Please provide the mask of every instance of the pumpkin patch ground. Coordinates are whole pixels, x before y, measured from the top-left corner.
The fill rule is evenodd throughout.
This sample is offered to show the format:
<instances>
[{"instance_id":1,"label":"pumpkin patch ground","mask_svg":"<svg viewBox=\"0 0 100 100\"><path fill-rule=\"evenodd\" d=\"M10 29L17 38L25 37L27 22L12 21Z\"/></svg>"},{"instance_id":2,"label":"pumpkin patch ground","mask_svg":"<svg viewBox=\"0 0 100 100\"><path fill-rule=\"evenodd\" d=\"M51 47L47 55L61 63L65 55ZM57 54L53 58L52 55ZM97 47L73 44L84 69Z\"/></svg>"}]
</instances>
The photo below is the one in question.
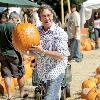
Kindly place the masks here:
<instances>
[{"instance_id":1,"label":"pumpkin patch ground","mask_svg":"<svg viewBox=\"0 0 100 100\"><path fill-rule=\"evenodd\" d=\"M100 49L96 49L98 50L85 51L81 51L83 52L83 58L82 62L76 63L78 62L71 61L73 62L70 62L72 66L72 80L70 89L71 91L71 97L66 99L67 100L85 100L80 97L81 96L80 94L82 91L82 82L86 80L91 76L93 76L97 73L96 70L97 67L100 66ZM29 97L26 99L25 100L34 100L33 98L34 94L34 90L35 88L36 87L32 86L32 81L31 77L27 79L25 85L25 91L29 93ZM15 93L16 99L14 100L22 100L24 99L19 98L19 93L18 86L15 86ZM0 100L6 100L6 96L4 96L0 95ZM91 91L90 93L92 93ZM94 91L93 93L95 93ZM88 95L89 97L89 94Z\"/></svg>"}]
</instances>

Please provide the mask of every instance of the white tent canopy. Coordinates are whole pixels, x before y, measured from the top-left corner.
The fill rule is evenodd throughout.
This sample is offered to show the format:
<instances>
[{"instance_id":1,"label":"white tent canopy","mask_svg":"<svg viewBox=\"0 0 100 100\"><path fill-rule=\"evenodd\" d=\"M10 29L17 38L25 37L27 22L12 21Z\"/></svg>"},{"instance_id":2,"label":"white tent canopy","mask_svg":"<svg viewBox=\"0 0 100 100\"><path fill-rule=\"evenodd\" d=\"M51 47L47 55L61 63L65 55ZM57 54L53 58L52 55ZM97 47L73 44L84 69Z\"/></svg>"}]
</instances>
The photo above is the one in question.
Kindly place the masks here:
<instances>
[{"instance_id":1,"label":"white tent canopy","mask_svg":"<svg viewBox=\"0 0 100 100\"><path fill-rule=\"evenodd\" d=\"M83 2L81 9L79 13L80 13L81 21L81 27L84 27L84 25L86 22L87 19L88 21L91 17L92 11L94 9L99 9L100 7L100 0L88 0L85 2Z\"/></svg>"}]
</instances>

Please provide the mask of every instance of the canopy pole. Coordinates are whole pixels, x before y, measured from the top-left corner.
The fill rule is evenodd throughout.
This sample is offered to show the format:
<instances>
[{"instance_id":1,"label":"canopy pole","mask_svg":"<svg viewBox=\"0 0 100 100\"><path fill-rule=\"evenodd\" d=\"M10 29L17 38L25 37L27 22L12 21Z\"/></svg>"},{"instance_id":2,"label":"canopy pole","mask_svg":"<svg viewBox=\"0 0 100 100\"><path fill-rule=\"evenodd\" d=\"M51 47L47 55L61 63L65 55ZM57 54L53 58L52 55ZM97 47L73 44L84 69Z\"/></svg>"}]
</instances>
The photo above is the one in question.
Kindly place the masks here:
<instances>
[{"instance_id":1,"label":"canopy pole","mask_svg":"<svg viewBox=\"0 0 100 100\"><path fill-rule=\"evenodd\" d=\"M27 14L24 14L24 23L27 23L28 21Z\"/></svg>"},{"instance_id":2,"label":"canopy pole","mask_svg":"<svg viewBox=\"0 0 100 100\"><path fill-rule=\"evenodd\" d=\"M71 1L67 0L68 8L68 13L70 14L71 13L70 6L70 2Z\"/></svg>"},{"instance_id":3,"label":"canopy pole","mask_svg":"<svg viewBox=\"0 0 100 100\"><path fill-rule=\"evenodd\" d=\"M61 0L61 19L62 27L64 24L64 9L63 4L63 0Z\"/></svg>"}]
</instances>

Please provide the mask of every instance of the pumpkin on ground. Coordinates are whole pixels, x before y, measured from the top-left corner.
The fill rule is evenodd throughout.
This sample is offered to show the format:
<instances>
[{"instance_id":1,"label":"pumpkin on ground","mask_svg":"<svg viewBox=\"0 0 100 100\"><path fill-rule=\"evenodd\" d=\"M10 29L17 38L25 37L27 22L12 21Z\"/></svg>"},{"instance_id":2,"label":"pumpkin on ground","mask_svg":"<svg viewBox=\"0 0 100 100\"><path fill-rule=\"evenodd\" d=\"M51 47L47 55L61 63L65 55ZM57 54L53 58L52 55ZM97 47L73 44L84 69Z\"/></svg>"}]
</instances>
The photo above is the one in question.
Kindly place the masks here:
<instances>
[{"instance_id":1,"label":"pumpkin on ground","mask_svg":"<svg viewBox=\"0 0 100 100\"><path fill-rule=\"evenodd\" d=\"M25 75L24 76L25 80L26 80L32 77L32 68L30 66L31 62L26 62L28 63L24 63L25 69Z\"/></svg>"},{"instance_id":2,"label":"pumpkin on ground","mask_svg":"<svg viewBox=\"0 0 100 100\"><path fill-rule=\"evenodd\" d=\"M95 50L95 43L92 39L91 41L91 44L92 50Z\"/></svg>"},{"instance_id":3,"label":"pumpkin on ground","mask_svg":"<svg viewBox=\"0 0 100 100\"><path fill-rule=\"evenodd\" d=\"M22 24L18 24L15 28L12 35L12 41L13 45L17 51L22 52L26 52L30 47L39 45L40 43L40 34L38 30L34 24L28 23L20 23Z\"/></svg>"},{"instance_id":4,"label":"pumpkin on ground","mask_svg":"<svg viewBox=\"0 0 100 100\"><path fill-rule=\"evenodd\" d=\"M84 80L82 84L82 91L81 96L82 98L86 99L88 92L92 89L96 88L96 80L94 79L86 79L88 80Z\"/></svg>"},{"instance_id":5,"label":"pumpkin on ground","mask_svg":"<svg viewBox=\"0 0 100 100\"><path fill-rule=\"evenodd\" d=\"M17 78L13 78L14 84L16 87L18 85Z\"/></svg>"},{"instance_id":6,"label":"pumpkin on ground","mask_svg":"<svg viewBox=\"0 0 100 100\"><path fill-rule=\"evenodd\" d=\"M97 83L97 88L100 89L100 74L94 76L97 78L97 82L96 85Z\"/></svg>"},{"instance_id":7,"label":"pumpkin on ground","mask_svg":"<svg viewBox=\"0 0 100 100\"><path fill-rule=\"evenodd\" d=\"M86 51L88 51L92 50L91 44L91 40L88 38L87 38L83 40L84 41L80 43L84 46L84 50Z\"/></svg>"},{"instance_id":8,"label":"pumpkin on ground","mask_svg":"<svg viewBox=\"0 0 100 100\"><path fill-rule=\"evenodd\" d=\"M92 90L88 92L86 100L100 100L100 90L94 89L92 89Z\"/></svg>"},{"instance_id":9,"label":"pumpkin on ground","mask_svg":"<svg viewBox=\"0 0 100 100\"><path fill-rule=\"evenodd\" d=\"M88 51L96 49L95 48L95 42L89 38L85 38L81 39L81 44L80 49L83 51Z\"/></svg>"},{"instance_id":10,"label":"pumpkin on ground","mask_svg":"<svg viewBox=\"0 0 100 100\"><path fill-rule=\"evenodd\" d=\"M96 82L91 80L92 79L88 79L84 81L83 81L82 85L82 89L87 88L96 88Z\"/></svg>"},{"instance_id":11,"label":"pumpkin on ground","mask_svg":"<svg viewBox=\"0 0 100 100\"><path fill-rule=\"evenodd\" d=\"M91 76L93 77L89 77L89 79L87 79L97 84L98 80L95 76Z\"/></svg>"},{"instance_id":12,"label":"pumpkin on ground","mask_svg":"<svg viewBox=\"0 0 100 100\"><path fill-rule=\"evenodd\" d=\"M99 65L96 69L96 73L97 75L100 74L100 67Z\"/></svg>"}]
</instances>

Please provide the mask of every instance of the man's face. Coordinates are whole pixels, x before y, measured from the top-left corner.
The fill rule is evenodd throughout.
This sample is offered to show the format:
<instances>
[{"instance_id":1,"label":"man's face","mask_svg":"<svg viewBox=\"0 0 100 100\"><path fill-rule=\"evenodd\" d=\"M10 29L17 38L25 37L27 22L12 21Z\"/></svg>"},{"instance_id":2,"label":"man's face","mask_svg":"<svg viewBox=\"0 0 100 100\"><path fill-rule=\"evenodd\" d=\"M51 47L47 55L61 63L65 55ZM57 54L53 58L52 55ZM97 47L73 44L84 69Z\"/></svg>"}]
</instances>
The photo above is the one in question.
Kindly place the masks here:
<instances>
[{"instance_id":1,"label":"man's face","mask_svg":"<svg viewBox=\"0 0 100 100\"><path fill-rule=\"evenodd\" d=\"M7 18L1 18L1 22L4 23L2 22L7 22Z\"/></svg>"},{"instance_id":2,"label":"man's face","mask_svg":"<svg viewBox=\"0 0 100 100\"><path fill-rule=\"evenodd\" d=\"M19 18L17 17L13 17L12 19L15 24L17 24L19 20Z\"/></svg>"},{"instance_id":3,"label":"man's face","mask_svg":"<svg viewBox=\"0 0 100 100\"><path fill-rule=\"evenodd\" d=\"M40 19L43 25L45 30L46 30L51 27L51 26L53 22L53 15L51 11L47 9L44 9L43 12L40 13Z\"/></svg>"},{"instance_id":4,"label":"man's face","mask_svg":"<svg viewBox=\"0 0 100 100\"><path fill-rule=\"evenodd\" d=\"M76 7L72 7L74 8L71 8L71 12L72 12L76 11Z\"/></svg>"}]
</instances>

